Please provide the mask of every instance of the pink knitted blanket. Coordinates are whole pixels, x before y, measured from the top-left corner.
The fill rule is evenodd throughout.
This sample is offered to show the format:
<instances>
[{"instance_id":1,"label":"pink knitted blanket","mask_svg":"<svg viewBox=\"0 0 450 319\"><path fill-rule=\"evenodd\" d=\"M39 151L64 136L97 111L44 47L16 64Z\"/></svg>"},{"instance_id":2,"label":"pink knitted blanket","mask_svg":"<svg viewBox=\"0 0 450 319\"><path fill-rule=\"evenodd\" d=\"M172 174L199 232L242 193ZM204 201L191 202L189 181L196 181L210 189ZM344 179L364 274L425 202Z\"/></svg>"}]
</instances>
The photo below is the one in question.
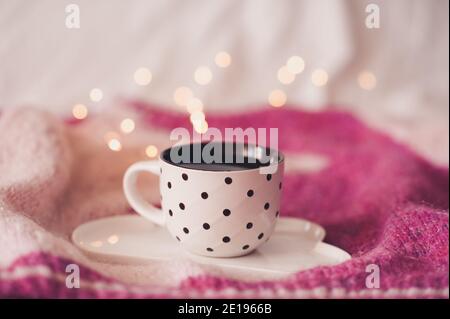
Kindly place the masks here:
<instances>
[{"instance_id":1,"label":"pink knitted blanket","mask_svg":"<svg viewBox=\"0 0 450 319\"><path fill-rule=\"evenodd\" d=\"M367 127L350 115L336 112L307 113L284 108L230 116L208 116L209 127L279 127L279 148L287 154L287 165L304 153L326 158L326 166L311 172L305 172L292 165L285 177L281 215L302 217L323 225L327 232L325 241L342 248L352 254L352 259L342 264L302 271L288 278L274 281L250 281L226 278L183 259L146 265L107 264L87 258L71 244L69 236L76 226L86 221L106 216L131 213L120 188L123 171L132 162L145 159L145 146L152 143L160 149L168 145L167 131L175 126L189 126L187 117L134 103L133 108L110 109L107 114L92 116L82 122L65 123L46 113L32 109L22 109L2 114L0 118L0 297L114 298L139 297L180 297L359 298L369 297L382 298L449 298L449 231L448 226L449 182L448 169L434 166L390 138ZM117 153L109 150L103 138L110 131L118 131L118 124L124 116L133 117L138 125L133 133L119 136L122 148ZM80 265L81 288L66 288L67 264ZM379 268L380 288L367 288L367 265L375 265ZM158 202L157 181L153 179L146 181L153 191L148 200Z\"/></svg>"}]
</instances>

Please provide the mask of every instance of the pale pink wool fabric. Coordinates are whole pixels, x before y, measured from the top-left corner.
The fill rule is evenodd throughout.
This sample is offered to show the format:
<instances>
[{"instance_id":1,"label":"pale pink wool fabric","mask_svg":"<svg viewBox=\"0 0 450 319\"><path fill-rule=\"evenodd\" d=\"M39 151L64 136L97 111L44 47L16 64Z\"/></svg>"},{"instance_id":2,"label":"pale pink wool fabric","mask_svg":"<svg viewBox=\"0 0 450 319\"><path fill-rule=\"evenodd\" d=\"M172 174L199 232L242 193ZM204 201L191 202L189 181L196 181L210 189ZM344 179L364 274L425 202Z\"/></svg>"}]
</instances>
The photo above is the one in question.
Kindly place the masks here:
<instances>
[{"instance_id":1,"label":"pale pink wool fabric","mask_svg":"<svg viewBox=\"0 0 450 319\"><path fill-rule=\"evenodd\" d=\"M66 124L45 113L27 108L0 116L0 297L83 297L87 298L164 297L334 297L341 298L364 297L407 297L448 298L448 213L449 185L448 168L436 167L384 135L370 129L349 115L335 112L307 113L286 109L261 111L257 113L228 116L208 116L210 127L279 127L280 149L290 154L313 153L328 157L329 165L314 173L289 172L285 176L281 215L306 218L324 225L327 232L325 241L347 250L354 257L345 263L330 267L322 267L300 272L284 280L251 282L223 277L184 260L133 266L101 263L85 257L69 241L71 230L81 223L104 216L131 213L121 191L121 179L126 167L133 162L145 158L143 149L150 142L162 147L168 144L167 129L179 126L188 126L188 120L183 116L169 113L134 102L133 111L113 110L80 123ZM124 111L136 119L138 130L129 136L121 138L124 148L119 152L113 152L106 147L103 139L104 133L115 128ZM65 266L71 263L81 264L81 289L68 289L65 284ZM366 266L373 263L380 267L380 289L366 289ZM158 202L157 179L145 181L155 191L149 194L149 200Z\"/></svg>"}]
</instances>

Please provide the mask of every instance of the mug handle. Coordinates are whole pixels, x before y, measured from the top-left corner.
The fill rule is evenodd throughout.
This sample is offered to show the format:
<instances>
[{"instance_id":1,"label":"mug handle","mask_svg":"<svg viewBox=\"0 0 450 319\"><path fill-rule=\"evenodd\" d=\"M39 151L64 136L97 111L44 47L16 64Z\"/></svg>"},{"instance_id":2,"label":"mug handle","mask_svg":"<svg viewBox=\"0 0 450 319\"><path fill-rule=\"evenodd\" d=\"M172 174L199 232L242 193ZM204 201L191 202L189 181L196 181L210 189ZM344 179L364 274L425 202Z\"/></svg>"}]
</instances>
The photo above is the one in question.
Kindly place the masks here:
<instances>
[{"instance_id":1,"label":"mug handle","mask_svg":"<svg viewBox=\"0 0 450 319\"><path fill-rule=\"evenodd\" d=\"M145 200L138 191L136 185L137 177L140 172L148 172L160 176L160 166L157 160L153 161L146 161L138 162L130 166L125 173L123 181L123 187L126 198L133 209L140 215L158 225L163 226L165 223L165 218L162 210L152 205Z\"/></svg>"}]
</instances>

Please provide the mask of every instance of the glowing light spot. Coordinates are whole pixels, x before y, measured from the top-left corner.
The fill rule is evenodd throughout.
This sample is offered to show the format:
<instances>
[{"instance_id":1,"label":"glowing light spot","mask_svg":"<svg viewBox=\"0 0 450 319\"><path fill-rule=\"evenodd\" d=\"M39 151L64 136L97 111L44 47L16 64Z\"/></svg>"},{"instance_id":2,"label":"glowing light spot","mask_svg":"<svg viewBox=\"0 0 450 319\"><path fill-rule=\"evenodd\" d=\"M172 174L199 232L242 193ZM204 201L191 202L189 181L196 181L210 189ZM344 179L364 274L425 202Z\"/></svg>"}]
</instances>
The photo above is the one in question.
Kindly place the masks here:
<instances>
[{"instance_id":1,"label":"glowing light spot","mask_svg":"<svg viewBox=\"0 0 450 319\"><path fill-rule=\"evenodd\" d=\"M88 110L86 106L82 104L75 104L72 109L72 113L75 119L81 119L79 120L86 118L88 114Z\"/></svg>"},{"instance_id":2,"label":"glowing light spot","mask_svg":"<svg viewBox=\"0 0 450 319\"><path fill-rule=\"evenodd\" d=\"M101 247L103 246L103 242L101 241L94 241L90 243L91 246L97 248Z\"/></svg>"},{"instance_id":3,"label":"glowing light spot","mask_svg":"<svg viewBox=\"0 0 450 319\"><path fill-rule=\"evenodd\" d=\"M115 138L108 140L108 147L113 151L119 152L122 148L121 142L117 139Z\"/></svg>"},{"instance_id":4,"label":"glowing light spot","mask_svg":"<svg viewBox=\"0 0 450 319\"><path fill-rule=\"evenodd\" d=\"M326 85L328 81L328 75L326 71L322 69L317 69L313 71L311 78L313 85L318 86L318 87Z\"/></svg>"},{"instance_id":5,"label":"glowing light spot","mask_svg":"<svg viewBox=\"0 0 450 319\"><path fill-rule=\"evenodd\" d=\"M195 131L201 134L203 134L207 132L208 128L208 123L205 121L201 121L203 122L196 122L193 126Z\"/></svg>"},{"instance_id":6,"label":"glowing light spot","mask_svg":"<svg viewBox=\"0 0 450 319\"><path fill-rule=\"evenodd\" d=\"M190 98L186 105L187 107L187 111L190 113L198 112L199 111L203 111L203 104L201 100L197 98Z\"/></svg>"},{"instance_id":7,"label":"glowing light spot","mask_svg":"<svg viewBox=\"0 0 450 319\"><path fill-rule=\"evenodd\" d=\"M180 87L176 89L174 93L174 100L177 105L181 106L185 106L190 99L194 97L193 96L192 90L186 87Z\"/></svg>"},{"instance_id":8,"label":"glowing light spot","mask_svg":"<svg viewBox=\"0 0 450 319\"><path fill-rule=\"evenodd\" d=\"M128 118L127 118L123 120L122 120L120 124L120 128L123 133L127 134L132 132L135 128L135 123L132 119Z\"/></svg>"},{"instance_id":9,"label":"glowing light spot","mask_svg":"<svg viewBox=\"0 0 450 319\"><path fill-rule=\"evenodd\" d=\"M155 157L158 153L158 151L157 147L153 145L150 145L146 147L145 152L147 156L151 158Z\"/></svg>"},{"instance_id":10,"label":"glowing light spot","mask_svg":"<svg viewBox=\"0 0 450 319\"><path fill-rule=\"evenodd\" d=\"M377 80L375 76L372 72L368 71L362 71L358 76L358 83L361 88L365 90L371 90L375 88L377 83Z\"/></svg>"},{"instance_id":11,"label":"glowing light spot","mask_svg":"<svg viewBox=\"0 0 450 319\"><path fill-rule=\"evenodd\" d=\"M109 236L107 240L108 242L108 243L112 244L116 244L119 240L119 237L116 235L113 235Z\"/></svg>"},{"instance_id":12,"label":"glowing light spot","mask_svg":"<svg viewBox=\"0 0 450 319\"><path fill-rule=\"evenodd\" d=\"M95 88L91 90L89 95L91 100L95 102L98 102L102 100L103 98L103 94L102 90L98 88Z\"/></svg>"},{"instance_id":13,"label":"glowing light spot","mask_svg":"<svg viewBox=\"0 0 450 319\"><path fill-rule=\"evenodd\" d=\"M193 112L190 116L190 120L192 124L196 125L200 123L205 121L205 115L204 113L200 111L195 111L197 112Z\"/></svg>"},{"instance_id":14,"label":"glowing light spot","mask_svg":"<svg viewBox=\"0 0 450 319\"><path fill-rule=\"evenodd\" d=\"M298 74L300 73L304 70L305 66L305 62L304 61L301 57L297 56L293 56L288 59L286 66L289 72L294 74Z\"/></svg>"},{"instance_id":15,"label":"glowing light spot","mask_svg":"<svg viewBox=\"0 0 450 319\"><path fill-rule=\"evenodd\" d=\"M228 67L231 63L231 57L229 53L224 51L220 51L222 52L217 53L215 57L215 62L218 67L224 68Z\"/></svg>"},{"instance_id":16,"label":"glowing light spot","mask_svg":"<svg viewBox=\"0 0 450 319\"><path fill-rule=\"evenodd\" d=\"M287 97L284 91L280 90L272 90L274 91L270 92L268 100L270 105L274 107L279 107L284 106L287 100Z\"/></svg>"},{"instance_id":17,"label":"glowing light spot","mask_svg":"<svg viewBox=\"0 0 450 319\"><path fill-rule=\"evenodd\" d=\"M152 79L152 75L149 69L145 68L146 67L141 67L136 70L134 74L134 79L135 83L141 86L145 86L149 84L150 83Z\"/></svg>"},{"instance_id":18,"label":"glowing light spot","mask_svg":"<svg viewBox=\"0 0 450 319\"><path fill-rule=\"evenodd\" d=\"M278 79L281 83L286 85L292 83L295 79L295 74L291 73L286 66L282 66L278 71L277 75Z\"/></svg>"},{"instance_id":19,"label":"glowing light spot","mask_svg":"<svg viewBox=\"0 0 450 319\"><path fill-rule=\"evenodd\" d=\"M195 72L194 75L195 82L199 84L200 85L207 85L212 79L212 75L211 71L208 67L204 66L200 66L202 67L198 67Z\"/></svg>"}]
</instances>

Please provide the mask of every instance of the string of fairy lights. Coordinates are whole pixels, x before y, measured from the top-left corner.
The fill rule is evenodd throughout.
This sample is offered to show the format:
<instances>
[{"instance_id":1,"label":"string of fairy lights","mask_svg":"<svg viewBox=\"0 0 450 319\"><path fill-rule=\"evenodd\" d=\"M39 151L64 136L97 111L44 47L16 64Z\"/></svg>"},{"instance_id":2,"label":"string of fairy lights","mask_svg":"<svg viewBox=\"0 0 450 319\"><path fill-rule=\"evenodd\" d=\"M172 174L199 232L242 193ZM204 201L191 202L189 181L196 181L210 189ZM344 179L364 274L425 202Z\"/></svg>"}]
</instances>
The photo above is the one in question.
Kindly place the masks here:
<instances>
[{"instance_id":1,"label":"string of fairy lights","mask_svg":"<svg viewBox=\"0 0 450 319\"><path fill-rule=\"evenodd\" d=\"M205 133L208 129L208 123L204 111L204 105L201 99L195 95L192 89L187 86L181 86L175 89L173 96L174 103L183 108L188 112L191 124L194 130L201 134ZM287 86L293 83L299 75L305 71L306 64L303 58L299 56L292 56L287 59L285 64L278 69L276 76L281 85ZM109 131L104 136L104 141L110 150L117 152L122 150L121 134L131 134L135 129L136 125L134 120L130 118L123 118L120 123L118 129L120 132ZM213 72L209 66L201 65L196 68L193 74L193 78L196 84L203 86L210 84L213 79ZM362 70L357 76L356 81L361 89L369 91L374 89L377 84L377 79L373 72L366 70ZM270 91L268 95L268 102L270 106L277 108L284 106L287 102L288 98L286 92L281 88L277 88ZM145 67L140 67L133 73L133 78L135 83L140 86L146 86L150 84L153 78L151 71ZM329 78L328 73L322 68L317 68L311 71L310 78L312 85L319 87L323 87L327 85ZM215 55L214 62L217 67L221 69L228 68L232 62L232 57L227 51L220 51ZM82 120L87 118L89 111L87 106L80 103L73 106L72 111L73 117L78 120ZM92 88L89 93L89 99L93 102L99 102L104 98L103 91L99 88ZM158 153L158 148L154 145L147 145L144 151L146 156L150 158L156 157Z\"/></svg>"}]
</instances>

